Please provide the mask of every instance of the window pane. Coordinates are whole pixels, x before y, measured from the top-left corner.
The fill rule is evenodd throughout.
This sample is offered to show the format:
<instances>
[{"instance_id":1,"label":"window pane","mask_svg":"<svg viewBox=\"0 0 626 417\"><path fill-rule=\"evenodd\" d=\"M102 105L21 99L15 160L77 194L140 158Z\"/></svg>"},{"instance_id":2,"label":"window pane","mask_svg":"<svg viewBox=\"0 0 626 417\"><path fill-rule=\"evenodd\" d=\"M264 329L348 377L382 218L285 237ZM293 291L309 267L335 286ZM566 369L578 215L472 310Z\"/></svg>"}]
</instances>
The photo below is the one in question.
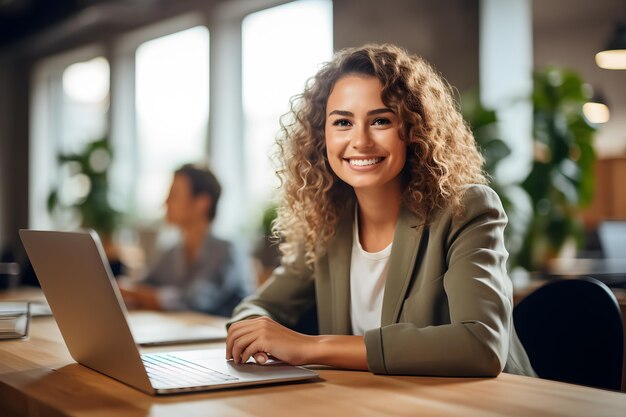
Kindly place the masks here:
<instances>
[{"instance_id":1,"label":"window pane","mask_svg":"<svg viewBox=\"0 0 626 417\"><path fill-rule=\"evenodd\" d=\"M83 152L87 144L102 138L108 133L109 88L110 70L108 61L92 48L86 48L50 58L40 63L34 74L31 113L29 201L29 225L34 228L73 228L79 226L80 218L72 210L58 209L54 220L47 211L47 200L52 190L58 190L59 201L72 205L84 191L74 179L80 179L70 163L60 164L58 156Z\"/></svg>"},{"instance_id":2,"label":"window pane","mask_svg":"<svg viewBox=\"0 0 626 417\"><path fill-rule=\"evenodd\" d=\"M173 171L183 163L201 161L205 159L209 104L209 33L206 27L199 26L144 43L136 51L136 106L138 142L137 147L137 175L134 194L136 198L134 212L142 221L161 218L163 205L170 184Z\"/></svg>"},{"instance_id":3,"label":"window pane","mask_svg":"<svg viewBox=\"0 0 626 417\"><path fill-rule=\"evenodd\" d=\"M290 98L294 95L302 92L306 80L315 74L320 64L330 59L332 55L332 2L328 0L300 0L252 14L245 18L242 28L243 56L243 98L245 121L245 148L247 164L247 175L248 193L252 207L262 208L270 198L277 184L272 165L268 156L272 152L276 136L280 129L279 120L280 116L288 111Z\"/></svg>"},{"instance_id":4,"label":"window pane","mask_svg":"<svg viewBox=\"0 0 626 417\"><path fill-rule=\"evenodd\" d=\"M63 72L62 80L63 90L59 130L59 150L65 153L81 151L86 144L102 138L107 133L107 119L106 115L109 105L109 65L107 60L101 56L91 60L70 65Z\"/></svg>"}]
</instances>

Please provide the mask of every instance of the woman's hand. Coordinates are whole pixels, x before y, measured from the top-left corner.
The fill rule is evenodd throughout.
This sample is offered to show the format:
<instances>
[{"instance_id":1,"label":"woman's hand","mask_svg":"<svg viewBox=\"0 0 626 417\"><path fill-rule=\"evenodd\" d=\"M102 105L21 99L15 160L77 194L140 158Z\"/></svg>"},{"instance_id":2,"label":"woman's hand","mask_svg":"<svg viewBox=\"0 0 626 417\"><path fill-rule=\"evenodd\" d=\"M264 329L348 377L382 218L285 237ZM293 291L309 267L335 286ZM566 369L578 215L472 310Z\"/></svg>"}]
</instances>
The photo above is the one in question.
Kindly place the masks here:
<instances>
[{"instance_id":1,"label":"woman's hand","mask_svg":"<svg viewBox=\"0 0 626 417\"><path fill-rule=\"evenodd\" d=\"M257 362L262 364L268 361L268 354L277 359L293 365L299 365L310 363L311 351L315 345L315 337L301 334L291 330L266 317L257 317L232 324L229 329L226 341L226 359L232 359L236 363L246 363L250 357L254 357Z\"/></svg>"},{"instance_id":2,"label":"woman's hand","mask_svg":"<svg viewBox=\"0 0 626 417\"><path fill-rule=\"evenodd\" d=\"M236 363L246 363L251 356L260 364L266 363L270 355L274 358L293 365L319 364L346 369L367 370L367 354L363 336L336 335L314 336L304 335L291 330L279 324L267 317L255 317L232 324L229 329L226 342L226 359L231 359Z\"/></svg>"}]
</instances>

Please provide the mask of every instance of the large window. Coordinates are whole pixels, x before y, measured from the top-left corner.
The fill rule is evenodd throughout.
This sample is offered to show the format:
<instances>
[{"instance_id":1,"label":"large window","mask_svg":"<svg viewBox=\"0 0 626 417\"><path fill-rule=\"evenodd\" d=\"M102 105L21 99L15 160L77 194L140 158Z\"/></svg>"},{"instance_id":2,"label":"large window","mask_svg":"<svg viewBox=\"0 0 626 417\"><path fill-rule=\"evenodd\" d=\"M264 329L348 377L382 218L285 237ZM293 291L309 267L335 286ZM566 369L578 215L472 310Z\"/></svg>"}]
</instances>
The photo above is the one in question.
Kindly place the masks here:
<instances>
[{"instance_id":1,"label":"large window","mask_svg":"<svg viewBox=\"0 0 626 417\"><path fill-rule=\"evenodd\" d=\"M75 227L81 219L70 212L53 222L47 211L47 199L52 189L59 188L59 198L64 205L71 205L85 195L85 185L78 172L72 169L71 164L61 165L58 156L81 152L88 143L101 139L108 134L109 85L110 70L108 61L100 54L99 48L89 47L51 58L41 63L34 72L34 93L32 97L30 187L30 226L39 228L56 227Z\"/></svg>"},{"instance_id":2,"label":"large window","mask_svg":"<svg viewBox=\"0 0 626 417\"><path fill-rule=\"evenodd\" d=\"M248 195L250 206L259 210L271 200L277 184L273 166L270 161L276 136L280 129L279 118L289 110L289 99L303 90L306 80L315 74L321 64L332 57L332 2L328 0L300 0L252 14L246 17L242 26L243 68L243 101L245 126L244 133L245 152Z\"/></svg>"},{"instance_id":3,"label":"large window","mask_svg":"<svg viewBox=\"0 0 626 417\"><path fill-rule=\"evenodd\" d=\"M107 122L106 115L109 105L109 63L105 58L100 56L84 62L77 62L64 69L62 77L62 93L59 98L61 103L57 134L61 150L65 152L78 152L88 143L94 140L100 139L107 134Z\"/></svg>"},{"instance_id":4,"label":"large window","mask_svg":"<svg viewBox=\"0 0 626 417\"><path fill-rule=\"evenodd\" d=\"M189 162L201 162L205 159L209 108L209 33L206 27L199 26L143 43L136 51L136 124L137 128L136 161L136 172L133 211L142 221L160 219L164 202L171 182L172 172L182 164Z\"/></svg>"}]
</instances>

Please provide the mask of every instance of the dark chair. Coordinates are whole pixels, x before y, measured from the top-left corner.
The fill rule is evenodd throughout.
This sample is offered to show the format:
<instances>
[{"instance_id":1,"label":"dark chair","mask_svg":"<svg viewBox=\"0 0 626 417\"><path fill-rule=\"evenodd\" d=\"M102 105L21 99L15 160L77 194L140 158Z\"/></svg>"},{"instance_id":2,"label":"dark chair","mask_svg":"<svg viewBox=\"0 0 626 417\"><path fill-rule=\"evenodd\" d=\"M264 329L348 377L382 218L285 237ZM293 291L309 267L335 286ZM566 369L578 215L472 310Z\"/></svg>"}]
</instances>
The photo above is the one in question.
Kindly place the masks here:
<instances>
[{"instance_id":1,"label":"dark chair","mask_svg":"<svg viewBox=\"0 0 626 417\"><path fill-rule=\"evenodd\" d=\"M554 380L620 391L624 349L623 323L619 306L614 295L606 285L595 279L584 277L579 279L565 279L546 284L524 298L514 309L513 315L517 333L528 355L532 365L539 377Z\"/></svg>"}]
</instances>

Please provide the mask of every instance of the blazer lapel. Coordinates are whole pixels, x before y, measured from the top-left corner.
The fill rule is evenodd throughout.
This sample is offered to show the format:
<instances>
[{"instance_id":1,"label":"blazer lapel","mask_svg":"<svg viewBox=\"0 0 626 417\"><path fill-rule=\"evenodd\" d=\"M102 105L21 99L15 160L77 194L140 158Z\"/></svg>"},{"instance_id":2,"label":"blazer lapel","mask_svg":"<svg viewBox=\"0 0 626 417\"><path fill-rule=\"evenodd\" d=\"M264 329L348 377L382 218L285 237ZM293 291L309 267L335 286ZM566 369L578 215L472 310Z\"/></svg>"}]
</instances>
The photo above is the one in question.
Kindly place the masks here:
<instances>
[{"instance_id":1,"label":"blazer lapel","mask_svg":"<svg viewBox=\"0 0 626 417\"><path fill-rule=\"evenodd\" d=\"M352 334L350 315L350 269L352 245L354 206L352 206L352 210L346 210L346 213L340 218L335 236L331 241L328 247L328 264L332 290L333 330L334 334Z\"/></svg>"},{"instance_id":2,"label":"blazer lapel","mask_svg":"<svg viewBox=\"0 0 626 417\"><path fill-rule=\"evenodd\" d=\"M409 211L403 208L400 213L397 224L395 229L392 250L390 257L384 293L381 320L381 326L389 325L398 321L401 308L412 277L413 270L423 232L423 225L419 224L416 217Z\"/></svg>"}]
</instances>

